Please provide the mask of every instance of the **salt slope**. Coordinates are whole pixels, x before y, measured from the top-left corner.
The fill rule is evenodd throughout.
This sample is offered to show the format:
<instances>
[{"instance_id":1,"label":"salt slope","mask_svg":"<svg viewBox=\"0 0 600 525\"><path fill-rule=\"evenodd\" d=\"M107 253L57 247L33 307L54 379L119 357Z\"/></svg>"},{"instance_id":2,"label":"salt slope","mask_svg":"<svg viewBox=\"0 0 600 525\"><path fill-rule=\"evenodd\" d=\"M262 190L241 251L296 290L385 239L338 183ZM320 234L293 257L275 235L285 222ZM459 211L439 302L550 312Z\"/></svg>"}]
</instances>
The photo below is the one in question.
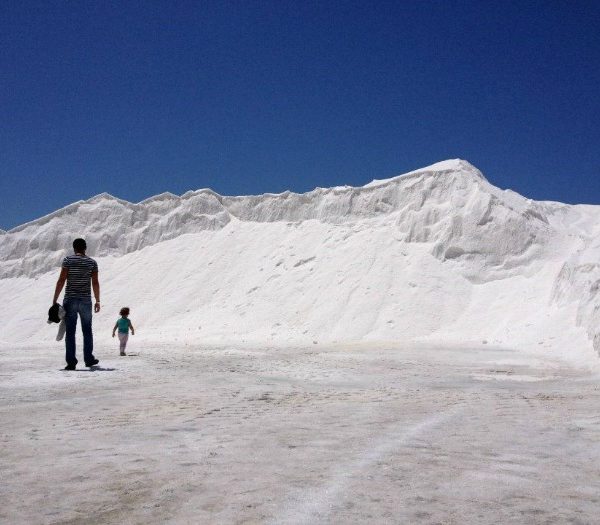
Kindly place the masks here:
<instances>
[{"instance_id":1,"label":"salt slope","mask_svg":"<svg viewBox=\"0 0 600 525\"><path fill-rule=\"evenodd\" d=\"M594 347L600 354L600 224L596 210L592 210L593 226L595 233L591 238L582 239L580 248L566 260L555 283L553 291L553 301L561 305L577 304L577 312L576 321L577 325L586 327L589 338L593 340Z\"/></svg>"},{"instance_id":2,"label":"salt slope","mask_svg":"<svg viewBox=\"0 0 600 525\"><path fill-rule=\"evenodd\" d=\"M105 310L128 303L145 323L142 332L153 339L176 337L181 340L317 341L394 340L422 337L483 340L514 345L527 344L560 351L561 345L586 346L576 325L582 326L598 344L594 328L597 284L581 277L594 256L599 208L536 202L490 185L475 167L456 159L362 187L318 188L310 193L233 197L223 197L205 189L179 196L164 194L135 205L104 194L72 205L43 218L14 229L0 237L0 292L10 300L9 311L46 307L57 268L74 236L84 235L101 266ZM9 320L4 341L43 340L48 330L16 317ZM114 320L99 316L96 324L107 331Z\"/></svg>"}]
</instances>

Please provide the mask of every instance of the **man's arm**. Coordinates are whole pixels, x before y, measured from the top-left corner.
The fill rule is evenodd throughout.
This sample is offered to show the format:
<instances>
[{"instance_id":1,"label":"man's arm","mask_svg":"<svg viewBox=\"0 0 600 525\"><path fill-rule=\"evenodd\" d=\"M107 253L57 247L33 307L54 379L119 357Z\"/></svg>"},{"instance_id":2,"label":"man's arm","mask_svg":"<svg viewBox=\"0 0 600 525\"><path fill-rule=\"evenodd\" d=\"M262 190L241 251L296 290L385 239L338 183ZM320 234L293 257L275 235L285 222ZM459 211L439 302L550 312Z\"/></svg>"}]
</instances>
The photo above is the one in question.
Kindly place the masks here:
<instances>
[{"instance_id":1,"label":"man's arm","mask_svg":"<svg viewBox=\"0 0 600 525\"><path fill-rule=\"evenodd\" d=\"M94 310L96 313L100 311L100 287L98 277L98 272L96 271L91 274L93 292L96 300L94 307Z\"/></svg>"},{"instance_id":2,"label":"man's arm","mask_svg":"<svg viewBox=\"0 0 600 525\"><path fill-rule=\"evenodd\" d=\"M62 291L62 290L66 281L68 273L68 268L63 267L60 274L56 284L54 296L52 304L58 303L57 302L59 296Z\"/></svg>"}]
</instances>

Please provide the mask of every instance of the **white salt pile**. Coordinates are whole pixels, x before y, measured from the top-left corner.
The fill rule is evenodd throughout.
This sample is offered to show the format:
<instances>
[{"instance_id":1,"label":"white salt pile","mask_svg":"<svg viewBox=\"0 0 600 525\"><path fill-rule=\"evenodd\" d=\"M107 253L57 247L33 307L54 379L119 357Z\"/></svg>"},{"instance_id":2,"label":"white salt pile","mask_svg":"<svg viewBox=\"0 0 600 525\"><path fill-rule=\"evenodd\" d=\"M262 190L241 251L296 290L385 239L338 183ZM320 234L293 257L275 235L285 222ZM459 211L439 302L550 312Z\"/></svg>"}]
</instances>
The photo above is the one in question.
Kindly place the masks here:
<instances>
[{"instance_id":1,"label":"white salt pile","mask_svg":"<svg viewBox=\"0 0 600 525\"><path fill-rule=\"evenodd\" d=\"M103 311L94 319L96 333L109 332L121 306L130 305L140 339L161 341L293 344L368 341L404 341L421 339L534 348L583 363L594 363L600 350L600 207L534 201L493 186L468 161L450 160L388 180L375 181L363 187L318 188L308 193L226 197L205 189L178 196L166 193L135 204L104 194L76 203L0 235L0 292L5 304L0 342L12 345L50 342L54 337L44 320L61 263L75 237L86 237L91 256L99 261Z\"/></svg>"}]
</instances>

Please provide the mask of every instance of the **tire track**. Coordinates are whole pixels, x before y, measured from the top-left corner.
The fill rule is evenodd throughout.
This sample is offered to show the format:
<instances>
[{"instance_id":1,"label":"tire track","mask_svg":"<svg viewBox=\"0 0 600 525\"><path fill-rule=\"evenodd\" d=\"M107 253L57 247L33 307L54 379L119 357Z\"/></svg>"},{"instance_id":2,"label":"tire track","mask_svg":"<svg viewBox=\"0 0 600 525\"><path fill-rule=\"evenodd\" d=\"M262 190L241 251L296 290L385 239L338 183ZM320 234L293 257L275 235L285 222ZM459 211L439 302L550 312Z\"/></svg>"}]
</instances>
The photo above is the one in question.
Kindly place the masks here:
<instances>
[{"instance_id":1,"label":"tire track","mask_svg":"<svg viewBox=\"0 0 600 525\"><path fill-rule=\"evenodd\" d=\"M406 429L404 422L394 424L382 437L370 446L364 449L349 462L338 464L325 482L313 488L292 494L288 498L280 515L271 521L272 524L312 524L318 522L327 522L328 516L335 504L341 504L344 500L344 495L351 484L361 473L369 469L375 464L411 440L457 416L465 408L459 407L442 413L433 415Z\"/></svg>"}]
</instances>

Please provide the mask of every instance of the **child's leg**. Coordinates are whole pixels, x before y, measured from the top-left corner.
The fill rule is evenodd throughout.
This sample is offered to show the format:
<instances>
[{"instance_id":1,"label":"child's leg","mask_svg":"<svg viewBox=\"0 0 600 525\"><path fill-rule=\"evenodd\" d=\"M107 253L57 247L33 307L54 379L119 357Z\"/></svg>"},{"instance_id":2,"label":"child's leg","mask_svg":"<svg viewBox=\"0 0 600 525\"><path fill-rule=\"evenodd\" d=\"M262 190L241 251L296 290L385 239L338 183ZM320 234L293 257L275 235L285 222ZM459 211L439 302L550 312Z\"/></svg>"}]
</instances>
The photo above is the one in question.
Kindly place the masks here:
<instances>
[{"instance_id":1,"label":"child's leg","mask_svg":"<svg viewBox=\"0 0 600 525\"><path fill-rule=\"evenodd\" d=\"M120 353L121 355L125 355L125 350L128 338L128 333L119 333L118 335L120 343Z\"/></svg>"}]
</instances>

